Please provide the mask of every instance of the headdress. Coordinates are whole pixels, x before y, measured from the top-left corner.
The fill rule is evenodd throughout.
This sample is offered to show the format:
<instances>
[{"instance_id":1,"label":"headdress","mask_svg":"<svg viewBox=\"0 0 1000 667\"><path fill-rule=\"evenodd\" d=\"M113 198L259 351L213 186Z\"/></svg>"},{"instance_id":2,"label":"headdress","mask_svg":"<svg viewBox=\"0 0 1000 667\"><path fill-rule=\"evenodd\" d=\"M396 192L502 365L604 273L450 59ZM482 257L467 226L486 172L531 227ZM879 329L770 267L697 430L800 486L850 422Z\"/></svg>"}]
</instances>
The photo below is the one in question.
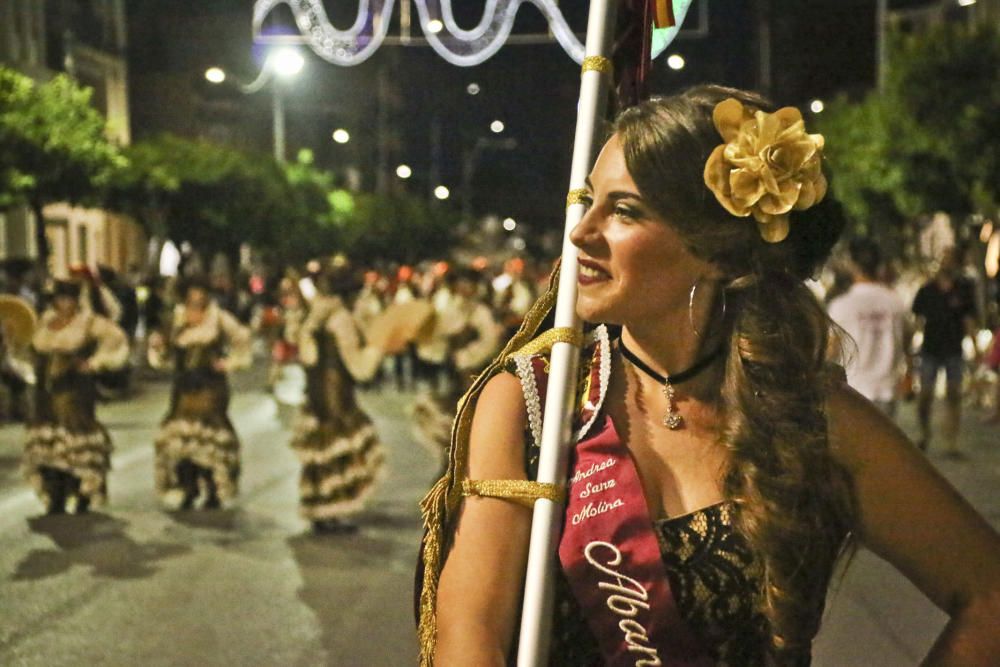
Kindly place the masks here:
<instances>
[{"instance_id":1,"label":"headdress","mask_svg":"<svg viewBox=\"0 0 1000 667\"><path fill-rule=\"evenodd\" d=\"M63 296L75 299L79 299L81 294L82 287L79 281L58 279L53 282L51 290L51 294L53 298Z\"/></svg>"},{"instance_id":2,"label":"headdress","mask_svg":"<svg viewBox=\"0 0 1000 667\"><path fill-rule=\"evenodd\" d=\"M785 240L789 230L789 213L793 210L805 210L822 200L826 193L827 183L821 169L824 140L822 134L807 134L801 114L795 107L785 107L771 113L747 107L734 98L729 98L714 106L713 121L724 142L715 148L705 164L704 181L722 206L734 216L743 217L753 216L763 239L771 244Z\"/></svg>"}]
</instances>

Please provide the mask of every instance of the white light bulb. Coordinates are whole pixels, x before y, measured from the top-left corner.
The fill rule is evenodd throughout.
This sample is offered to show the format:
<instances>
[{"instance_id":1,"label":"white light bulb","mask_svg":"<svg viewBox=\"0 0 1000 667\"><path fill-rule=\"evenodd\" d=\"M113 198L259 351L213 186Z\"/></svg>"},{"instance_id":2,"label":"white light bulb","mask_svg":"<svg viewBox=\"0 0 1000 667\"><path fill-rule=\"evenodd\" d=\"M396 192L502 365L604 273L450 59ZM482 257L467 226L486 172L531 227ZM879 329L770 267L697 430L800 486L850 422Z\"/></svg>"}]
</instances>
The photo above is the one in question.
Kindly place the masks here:
<instances>
[{"instance_id":1,"label":"white light bulb","mask_svg":"<svg viewBox=\"0 0 1000 667\"><path fill-rule=\"evenodd\" d=\"M677 54L671 54L667 59L667 63L670 68L674 70L680 70L684 68L686 63L685 59L681 55Z\"/></svg>"},{"instance_id":2,"label":"white light bulb","mask_svg":"<svg viewBox=\"0 0 1000 667\"><path fill-rule=\"evenodd\" d=\"M514 231L517 225L516 221L512 218L509 217L504 219L502 224L504 229L509 232Z\"/></svg>"},{"instance_id":3,"label":"white light bulb","mask_svg":"<svg viewBox=\"0 0 1000 667\"><path fill-rule=\"evenodd\" d=\"M333 132L332 137L335 142L339 144L347 144L350 140L350 135L348 131L342 128L338 128Z\"/></svg>"},{"instance_id":4,"label":"white light bulb","mask_svg":"<svg viewBox=\"0 0 1000 667\"><path fill-rule=\"evenodd\" d=\"M498 134L503 132L505 128L505 124L499 120L494 120L490 125L491 131Z\"/></svg>"},{"instance_id":5,"label":"white light bulb","mask_svg":"<svg viewBox=\"0 0 1000 667\"><path fill-rule=\"evenodd\" d=\"M825 108L824 102L819 99L814 99L810 104L810 110L814 113L821 113Z\"/></svg>"},{"instance_id":6,"label":"white light bulb","mask_svg":"<svg viewBox=\"0 0 1000 667\"><path fill-rule=\"evenodd\" d=\"M205 71L205 77L208 82L215 84L219 84L225 81L226 77L225 71L218 67L211 67Z\"/></svg>"},{"instance_id":7,"label":"white light bulb","mask_svg":"<svg viewBox=\"0 0 1000 667\"><path fill-rule=\"evenodd\" d=\"M396 169L396 173L399 178L404 179L408 179L412 175L412 171L410 167L405 164L400 164Z\"/></svg>"},{"instance_id":8,"label":"white light bulb","mask_svg":"<svg viewBox=\"0 0 1000 667\"><path fill-rule=\"evenodd\" d=\"M466 89L468 94L473 96L478 95L481 90L479 83L473 82L468 85Z\"/></svg>"},{"instance_id":9,"label":"white light bulb","mask_svg":"<svg viewBox=\"0 0 1000 667\"><path fill-rule=\"evenodd\" d=\"M274 72L280 76L285 77L291 77L300 73L304 66L305 62L304 57L297 49L288 47L282 47L274 51L269 55L268 60Z\"/></svg>"},{"instance_id":10,"label":"white light bulb","mask_svg":"<svg viewBox=\"0 0 1000 667\"><path fill-rule=\"evenodd\" d=\"M449 190L446 186L440 185L434 189L434 195L437 199L442 200L446 199L451 195Z\"/></svg>"},{"instance_id":11,"label":"white light bulb","mask_svg":"<svg viewBox=\"0 0 1000 667\"><path fill-rule=\"evenodd\" d=\"M443 23L437 19L433 19L427 23L426 27L427 31L433 34L440 33L443 29Z\"/></svg>"}]
</instances>

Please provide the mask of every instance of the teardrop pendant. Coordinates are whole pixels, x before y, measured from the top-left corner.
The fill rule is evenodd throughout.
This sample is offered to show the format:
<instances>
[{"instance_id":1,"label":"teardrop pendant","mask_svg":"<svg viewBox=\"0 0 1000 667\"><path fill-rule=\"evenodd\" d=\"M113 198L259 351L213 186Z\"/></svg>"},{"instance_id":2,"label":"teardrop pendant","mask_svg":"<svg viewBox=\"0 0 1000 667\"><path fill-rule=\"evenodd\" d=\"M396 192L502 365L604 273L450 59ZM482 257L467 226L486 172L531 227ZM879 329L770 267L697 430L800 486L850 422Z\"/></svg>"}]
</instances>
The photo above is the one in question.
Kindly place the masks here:
<instances>
[{"instance_id":1,"label":"teardrop pendant","mask_svg":"<svg viewBox=\"0 0 1000 667\"><path fill-rule=\"evenodd\" d=\"M663 418L663 424L672 430L676 430L683 426L684 421L682 415L677 411L675 401L675 389L671 384L669 376L664 379L663 393L667 401L667 412Z\"/></svg>"}]
</instances>

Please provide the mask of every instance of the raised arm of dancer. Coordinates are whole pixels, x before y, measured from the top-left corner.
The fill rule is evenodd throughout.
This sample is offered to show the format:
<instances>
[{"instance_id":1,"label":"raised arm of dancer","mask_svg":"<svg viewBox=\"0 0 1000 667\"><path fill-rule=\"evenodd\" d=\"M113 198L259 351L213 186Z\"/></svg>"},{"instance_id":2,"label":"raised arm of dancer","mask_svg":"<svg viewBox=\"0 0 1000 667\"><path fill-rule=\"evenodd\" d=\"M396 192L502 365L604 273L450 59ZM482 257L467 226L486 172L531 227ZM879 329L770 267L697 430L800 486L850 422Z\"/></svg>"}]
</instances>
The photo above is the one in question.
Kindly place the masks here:
<instances>
[{"instance_id":1,"label":"raised arm of dancer","mask_svg":"<svg viewBox=\"0 0 1000 667\"><path fill-rule=\"evenodd\" d=\"M440 578L437 603L437 638L435 664L444 667L471 665L504 665L516 630L526 565L532 510L513 502L490 498L470 497L463 500L452 545ZM524 480L524 432L527 416L519 381L513 375L501 373L487 383L477 403L470 438L469 480Z\"/></svg>"},{"instance_id":2,"label":"raised arm of dancer","mask_svg":"<svg viewBox=\"0 0 1000 667\"><path fill-rule=\"evenodd\" d=\"M128 340L123 330L109 319L95 315L90 324L90 332L97 344L97 348L87 361L87 366L93 370L114 370L123 367L128 360L129 354L129 347Z\"/></svg>"},{"instance_id":3,"label":"raised arm of dancer","mask_svg":"<svg viewBox=\"0 0 1000 667\"><path fill-rule=\"evenodd\" d=\"M341 358L348 371L355 380L364 381L371 379L381 363L383 356L382 350L375 347L363 345L360 336L357 325L349 310L340 307L327 321L327 329L336 339Z\"/></svg>"},{"instance_id":4,"label":"raised arm of dancer","mask_svg":"<svg viewBox=\"0 0 1000 667\"><path fill-rule=\"evenodd\" d=\"M852 475L860 512L860 542L901 571L933 602L951 617L949 622L923 664L937 666L958 665L971 666L1000 664L1000 635L997 631L997 620L1000 616L1000 536L951 486L888 418L847 386L834 389L829 400L830 436L834 453Z\"/></svg>"},{"instance_id":5,"label":"raised arm of dancer","mask_svg":"<svg viewBox=\"0 0 1000 667\"><path fill-rule=\"evenodd\" d=\"M226 371L238 370L249 367L252 361L252 340L250 330L239 322L233 315L226 311L220 309L219 316L219 325L226 339L228 348L226 356L223 361L223 365Z\"/></svg>"}]
</instances>

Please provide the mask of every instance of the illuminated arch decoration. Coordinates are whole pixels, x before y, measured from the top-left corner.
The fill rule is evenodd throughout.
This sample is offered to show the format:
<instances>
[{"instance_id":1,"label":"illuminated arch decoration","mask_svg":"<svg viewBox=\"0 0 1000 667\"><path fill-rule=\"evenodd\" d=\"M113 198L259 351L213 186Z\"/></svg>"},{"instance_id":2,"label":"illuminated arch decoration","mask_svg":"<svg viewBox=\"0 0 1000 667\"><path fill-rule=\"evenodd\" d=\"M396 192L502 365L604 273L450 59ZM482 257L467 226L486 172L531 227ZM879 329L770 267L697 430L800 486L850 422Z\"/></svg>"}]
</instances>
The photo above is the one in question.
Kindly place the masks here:
<instances>
[{"instance_id":1,"label":"illuminated arch decoration","mask_svg":"<svg viewBox=\"0 0 1000 667\"><path fill-rule=\"evenodd\" d=\"M572 30L553 0L485 0L482 18L473 29L464 29L455 22L451 0L413 0L424 37L433 50L451 64L468 67L480 64L495 54L506 41L512 30L515 18L522 5L533 4L547 20L552 34L569 56L579 64L584 58L584 46ZM367 60L381 45L387 36L395 0L358 0L358 11L353 26L341 31L332 25L321 0L257 0L254 5L253 28L255 40L260 36L263 22L274 8L283 3L290 8L303 41L320 57L338 66L355 66ZM656 31L653 48L653 58L664 51L679 31L692 0L673 0L675 26ZM440 31L431 30L430 25L441 25Z\"/></svg>"}]
</instances>

